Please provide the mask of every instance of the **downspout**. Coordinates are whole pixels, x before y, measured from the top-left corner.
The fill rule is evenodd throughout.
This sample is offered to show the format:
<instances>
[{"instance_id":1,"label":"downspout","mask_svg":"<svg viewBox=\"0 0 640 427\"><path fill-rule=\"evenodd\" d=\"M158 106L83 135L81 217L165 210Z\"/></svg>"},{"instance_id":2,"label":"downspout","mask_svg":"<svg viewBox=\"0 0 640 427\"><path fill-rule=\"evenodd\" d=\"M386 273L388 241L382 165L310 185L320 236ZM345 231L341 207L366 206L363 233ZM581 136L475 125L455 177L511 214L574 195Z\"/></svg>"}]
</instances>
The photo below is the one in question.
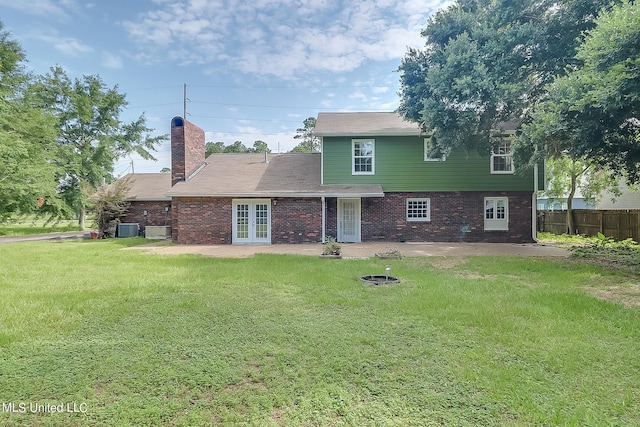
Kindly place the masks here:
<instances>
[{"instance_id":1,"label":"downspout","mask_svg":"<svg viewBox=\"0 0 640 427\"><path fill-rule=\"evenodd\" d=\"M321 196L322 208L322 243L325 244L326 228L326 200L325 196ZM320 143L321 165L321 186L324 185L324 156L323 137L320 137Z\"/></svg>"},{"instance_id":2,"label":"downspout","mask_svg":"<svg viewBox=\"0 0 640 427\"><path fill-rule=\"evenodd\" d=\"M322 207L322 241L323 245L325 243L326 227L326 200L324 196L321 197Z\"/></svg>"},{"instance_id":3,"label":"downspout","mask_svg":"<svg viewBox=\"0 0 640 427\"><path fill-rule=\"evenodd\" d=\"M320 144L321 164L321 185L324 185L324 152L323 141L323 137L320 137Z\"/></svg>"},{"instance_id":4,"label":"downspout","mask_svg":"<svg viewBox=\"0 0 640 427\"><path fill-rule=\"evenodd\" d=\"M538 163L535 163L534 168L534 190L532 194L532 238L537 244L539 241L537 238L537 194L539 190L538 187L539 172L538 171Z\"/></svg>"}]
</instances>

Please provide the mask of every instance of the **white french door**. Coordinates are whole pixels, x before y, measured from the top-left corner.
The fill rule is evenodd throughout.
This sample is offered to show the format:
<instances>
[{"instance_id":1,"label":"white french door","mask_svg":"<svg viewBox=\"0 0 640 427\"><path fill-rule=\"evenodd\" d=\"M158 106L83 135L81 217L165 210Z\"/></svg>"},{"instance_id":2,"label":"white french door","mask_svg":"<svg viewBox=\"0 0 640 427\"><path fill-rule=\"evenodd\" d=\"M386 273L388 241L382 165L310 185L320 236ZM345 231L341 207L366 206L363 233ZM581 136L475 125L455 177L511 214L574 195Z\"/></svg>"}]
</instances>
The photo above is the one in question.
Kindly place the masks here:
<instances>
[{"instance_id":1,"label":"white french door","mask_svg":"<svg viewBox=\"0 0 640 427\"><path fill-rule=\"evenodd\" d=\"M270 210L271 202L267 199L249 199L247 200L233 200L233 239L232 243L236 244L267 243L271 243L270 226Z\"/></svg>"},{"instance_id":2,"label":"white french door","mask_svg":"<svg viewBox=\"0 0 640 427\"><path fill-rule=\"evenodd\" d=\"M360 242L361 236L361 199L338 199L338 234L337 239L341 242Z\"/></svg>"}]
</instances>

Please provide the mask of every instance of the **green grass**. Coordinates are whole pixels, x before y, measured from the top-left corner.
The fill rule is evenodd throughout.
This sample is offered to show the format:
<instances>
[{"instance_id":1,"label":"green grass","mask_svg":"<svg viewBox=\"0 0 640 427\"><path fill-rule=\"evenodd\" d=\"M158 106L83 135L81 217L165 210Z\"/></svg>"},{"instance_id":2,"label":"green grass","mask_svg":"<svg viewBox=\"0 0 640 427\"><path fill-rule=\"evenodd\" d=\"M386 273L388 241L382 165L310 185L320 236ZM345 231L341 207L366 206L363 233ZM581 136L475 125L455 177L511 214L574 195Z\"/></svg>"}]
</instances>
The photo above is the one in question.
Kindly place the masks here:
<instances>
[{"instance_id":1,"label":"green grass","mask_svg":"<svg viewBox=\"0 0 640 427\"><path fill-rule=\"evenodd\" d=\"M636 287L637 277L593 265L564 260L516 257L406 258L399 260L324 260L316 257L261 255L246 259L217 259L198 256L159 256L121 248L142 243L144 239L121 239L104 241L41 242L0 245L0 402L26 403L27 414L0 413L0 425L155 426L241 425L258 426L419 426L640 425L640 310L591 296L593 290ZM29 403L86 403L86 413L29 413ZM382 273L388 264L402 284L375 287L361 283L359 276Z\"/></svg>"},{"instance_id":2,"label":"green grass","mask_svg":"<svg viewBox=\"0 0 640 427\"><path fill-rule=\"evenodd\" d=\"M54 232L77 231L81 231L76 220L61 220L57 222L49 223L43 220L25 218L21 219L13 220L7 223L0 223L0 236L20 236L36 234L41 234Z\"/></svg>"}]
</instances>

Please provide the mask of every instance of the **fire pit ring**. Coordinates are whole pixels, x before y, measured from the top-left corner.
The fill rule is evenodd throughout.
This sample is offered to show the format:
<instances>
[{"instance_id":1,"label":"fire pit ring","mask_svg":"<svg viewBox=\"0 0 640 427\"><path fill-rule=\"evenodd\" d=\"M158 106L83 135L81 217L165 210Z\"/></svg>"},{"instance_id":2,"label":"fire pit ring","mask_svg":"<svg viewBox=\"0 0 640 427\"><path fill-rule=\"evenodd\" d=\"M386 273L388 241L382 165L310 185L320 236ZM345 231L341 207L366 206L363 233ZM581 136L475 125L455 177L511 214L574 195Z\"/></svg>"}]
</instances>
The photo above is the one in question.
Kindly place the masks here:
<instances>
[{"instance_id":1,"label":"fire pit ring","mask_svg":"<svg viewBox=\"0 0 640 427\"><path fill-rule=\"evenodd\" d=\"M390 284L400 283L400 281L397 277L384 275L368 275L366 276L362 276L361 279L363 282L375 285L379 285Z\"/></svg>"}]
</instances>

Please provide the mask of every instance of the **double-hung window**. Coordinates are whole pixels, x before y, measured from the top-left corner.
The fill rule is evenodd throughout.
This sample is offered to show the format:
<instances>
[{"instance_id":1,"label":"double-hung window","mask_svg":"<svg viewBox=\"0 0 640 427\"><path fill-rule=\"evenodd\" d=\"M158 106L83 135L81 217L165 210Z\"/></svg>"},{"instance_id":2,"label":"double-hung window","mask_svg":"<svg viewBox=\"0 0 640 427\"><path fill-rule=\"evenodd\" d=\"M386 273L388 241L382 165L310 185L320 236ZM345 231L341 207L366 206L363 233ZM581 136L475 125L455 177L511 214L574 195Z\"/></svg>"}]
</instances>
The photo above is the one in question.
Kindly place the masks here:
<instances>
[{"instance_id":1,"label":"double-hung window","mask_svg":"<svg viewBox=\"0 0 640 427\"><path fill-rule=\"evenodd\" d=\"M375 141L372 139L354 139L352 142L352 175L373 175L375 172Z\"/></svg>"},{"instance_id":2,"label":"double-hung window","mask_svg":"<svg viewBox=\"0 0 640 427\"><path fill-rule=\"evenodd\" d=\"M508 230L508 198L504 197L488 197L484 199L484 230Z\"/></svg>"},{"instance_id":3,"label":"double-hung window","mask_svg":"<svg viewBox=\"0 0 640 427\"><path fill-rule=\"evenodd\" d=\"M504 138L492 149L491 162L491 174L513 174L514 170L512 148L510 139Z\"/></svg>"},{"instance_id":4,"label":"double-hung window","mask_svg":"<svg viewBox=\"0 0 640 427\"><path fill-rule=\"evenodd\" d=\"M430 199L426 198L408 198L406 201L406 207L407 221L417 222L419 221L426 222L430 222Z\"/></svg>"}]
</instances>

